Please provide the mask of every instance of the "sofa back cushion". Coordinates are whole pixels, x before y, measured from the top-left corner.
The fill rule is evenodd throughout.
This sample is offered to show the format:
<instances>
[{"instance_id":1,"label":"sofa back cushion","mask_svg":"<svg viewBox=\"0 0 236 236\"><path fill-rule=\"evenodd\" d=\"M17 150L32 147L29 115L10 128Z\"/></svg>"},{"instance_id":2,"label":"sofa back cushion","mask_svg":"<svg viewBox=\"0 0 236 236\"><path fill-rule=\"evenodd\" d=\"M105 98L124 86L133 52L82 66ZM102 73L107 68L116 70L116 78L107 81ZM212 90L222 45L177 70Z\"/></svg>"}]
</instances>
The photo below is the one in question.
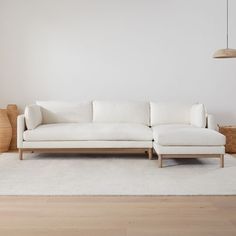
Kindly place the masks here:
<instances>
[{"instance_id":1,"label":"sofa back cushion","mask_svg":"<svg viewBox=\"0 0 236 236\"><path fill-rule=\"evenodd\" d=\"M42 115L44 124L59 123L81 123L92 122L92 102L82 102L76 103L70 102L48 101L38 101L35 103L41 107Z\"/></svg>"},{"instance_id":2,"label":"sofa back cushion","mask_svg":"<svg viewBox=\"0 0 236 236\"><path fill-rule=\"evenodd\" d=\"M42 124L42 115L40 106L33 104L35 105L32 105L26 106L24 114L25 118L26 125L27 129L31 130L34 129L41 124Z\"/></svg>"},{"instance_id":3,"label":"sofa back cushion","mask_svg":"<svg viewBox=\"0 0 236 236\"><path fill-rule=\"evenodd\" d=\"M151 124L150 123L150 106L149 102L144 102L112 101L94 101L93 104L93 120L94 122L115 123L137 123L147 125Z\"/></svg>"},{"instance_id":4,"label":"sofa back cushion","mask_svg":"<svg viewBox=\"0 0 236 236\"><path fill-rule=\"evenodd\" d=\"M206 126L206 110L203 104L195 104L191 107L190 120L191 125L201 128L205 128Z\"/></svg>"},{"instance_id":5,"label":"sofa back cushion","mask_svg":"<svg viewBox=\"0 0 236 236\"><path fill-rule=\"evenodd\" d=\"M164 124L190 124L190 117L191 105L174 103L160 103L152 102L150 103L151 111L151 126L159 125Z\"/></svg>"}]
</instances>

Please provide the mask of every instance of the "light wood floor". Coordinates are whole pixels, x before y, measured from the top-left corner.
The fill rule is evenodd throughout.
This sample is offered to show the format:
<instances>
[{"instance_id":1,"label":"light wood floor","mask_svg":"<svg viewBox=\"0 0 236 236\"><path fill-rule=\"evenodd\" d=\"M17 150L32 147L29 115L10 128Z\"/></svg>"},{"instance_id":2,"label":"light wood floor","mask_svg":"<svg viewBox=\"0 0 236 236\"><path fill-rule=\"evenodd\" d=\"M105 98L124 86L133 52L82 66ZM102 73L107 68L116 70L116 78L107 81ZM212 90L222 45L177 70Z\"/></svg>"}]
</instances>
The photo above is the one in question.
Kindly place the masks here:
<instances>
[{"instance_id":1,"label":"light wood floor","mask_svg":"<svg viewBox=\"0 0 236 236\"><path fill-rule=\"evenodd\" d=\"M97 235L102 236L154 236L158 235L163 236L235 236L236 234L236 196L216 197L8 197L0 197L0 236L36 236L40 235L49 236L93 236Z\"/></svg>"}]
</instances>

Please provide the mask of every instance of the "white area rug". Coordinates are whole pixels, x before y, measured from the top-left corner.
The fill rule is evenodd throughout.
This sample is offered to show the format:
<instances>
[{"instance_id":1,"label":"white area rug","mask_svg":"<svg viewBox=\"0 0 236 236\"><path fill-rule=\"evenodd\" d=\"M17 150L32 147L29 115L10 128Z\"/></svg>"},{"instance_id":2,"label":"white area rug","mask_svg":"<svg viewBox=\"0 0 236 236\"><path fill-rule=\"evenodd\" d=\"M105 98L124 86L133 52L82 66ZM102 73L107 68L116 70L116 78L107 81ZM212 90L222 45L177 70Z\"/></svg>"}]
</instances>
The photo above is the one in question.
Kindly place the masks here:
<instances>
[{"instance_id":1,"label":"white area rug","mask_svg":"<svg viewBox=\"0 0 236 236\"><path fill-rule=\"evenodd\" d=\"M148 160L146 156L104 155L49 154L24 154L25 161L19 161L17 153L5 153L0 156L0 195L236 195L236 158L229 155L225 157L225 168L219 168L219 159L195 159L165 160L163 169L158 168L157 160Z\"/></svg>"}]
</instances>

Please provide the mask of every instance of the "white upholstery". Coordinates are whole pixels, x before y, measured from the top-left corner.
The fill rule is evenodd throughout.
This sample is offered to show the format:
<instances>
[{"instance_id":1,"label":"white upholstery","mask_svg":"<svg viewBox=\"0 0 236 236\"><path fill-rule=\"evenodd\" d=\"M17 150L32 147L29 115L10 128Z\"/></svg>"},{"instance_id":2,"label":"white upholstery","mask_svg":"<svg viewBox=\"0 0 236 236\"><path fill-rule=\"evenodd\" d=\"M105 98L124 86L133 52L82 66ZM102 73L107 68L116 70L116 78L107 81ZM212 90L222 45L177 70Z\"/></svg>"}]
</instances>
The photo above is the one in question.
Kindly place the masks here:
<instances>
[{"instance_id":1,"label":"white upholstery","mask_svg":"<svg viewBox=\"0 0 236 236\"><path fill-rule=\"evenodd\" d=\"M149 115L150 111L149 110L149 103L147 102L118 102L112 101L114 102L108 101L94 101L93 104L93 122L116 123L137 123L147 125L149 125L150 116Z\"/></svg>"},{"instance_id":2,"label":"white upholstery","mask_svg":"<svg viewBox=\"0 0 236 236\"><path fill-rule=\"evenodd\" d=\"M90 140L97 141L101 140L106 141L110 140L123 141L152 141L152 129L144 125L138 124L117 123L115 124L109 123L105 124L101 123L85 123L87 124L79 123L63 123L61 124L52 124L42 125L33 130L28 130L24 132L24 140L29 141L61 141L84 140Z\"/></svg>"},{"instance_id":3,"label":"white upholstery","mask_svg":"<svg viewBox=\"0 0 236 236\"><path fill-rule=\"evenodd\" d=\"M191 155L210 154L214 154L218 155L221 154L225 154L225 147L223 146L164 146L160 145L155 142L153 143L153 147L157 154L175 155L179 155L183 154L187 155Z\"/></svg>"},{"instance_id":4,"label":"white upholstery","mask_svg":"<svg viewBox=\"0 0 236 236\"><path fill-rule=\"evenodd\" d=\"M153 133L154 141L158 143L159 145L168 146L224 146L226 141L225 136L213 130L202 128L194 127L196 126L175 124L173 125L162 125L153 127Z\"/></svg>"},{"instance_id":5,"label":"white upholstery","mask_svg":"<svg viewBox=\"0 0 236 236\"><path fill-rule=\"evenodd\" d=\"M217 121L216 120L214 115L210 114L208 114L207 117L207 128L210 129L218 131Z\"/></svg>"},{"instance_id":6,"label":"white upholstery","mask_svg":"<svg viewBox=\"0 0 236 236\"><path fill-rule=\"evenodd\" d=\"M190 122L190 115L191 105L174 103L156 103L152 102L150 103L151 111L151 124L152 126L164 124L189 124Z\"/></svg>"},{"instance_id":7,"label":"white upholstery","mask_svg":"<svg viewBox=\"0 0 236 236\"><path fill-rule=\"evenodd\" d=\"M40 106L36 105L28 105L30 106L26 106L24 116L25 114L25 120L27 128L28 129L30 130L35 128L41 124L42 124L42 115Z\"/></svg>"},{"instance_id":8,"label":"white upholstery","mask_svg":"<svg viewBox=\"0 0 236 236\"><path fill-rule=\"evenodd\" d=\"M18 116L17 123L17 144L18 148L29 149L46 149L109 148L149 148L153 147L158 154L197 154L225 154L225 136L215 131L216 127L214 116L208 115L206 125L206 113L203 104L188 105L173 103L158 103L138 102L119 102L99 101L80 103L57 102L53 101L46 101L44 102L37 102L38 105L28 106L25 111L25 115ZM27 131L26 128L25 121L27 125ZM149 125L153 126L150 129Z\"/></svg>"},{"instance_id":9,"label":"white upholstery","mask_svg":"<svg viewBox=\"0 0 236 236\"><path fill-rule=\"evenodd\" d=\"M24 141L23 144L22 148L33 148L44 149L48 149L53 148L51 149L64 148L76 148L74 149L81 148L152 148L152 141L49 141Z\"/></svg>"},{"instance_id":10,"label":"white upholstery","mask_svg":"<svg viewBox=\"0 0 236 236\"><path fill-rule=\"evenodd\" d=\"M41 107L41 109L43 117L43 123L45 124L58 123L72 123L70 122L77 123L81 123L92 122L92 103L90 102L85 102L75 103L69 102L47 101L39 101L35 102Z\"/></svg>"},{"instance_id":11,"label":"white upholstery","mask_svg":"<svg viewBox=\"0 0 236 236\"><path fill-rule=\"evenodd\" d=\"M205 128L206 126L206 115L205 108L203 104L195 104L191 107L190 120L191 125L193 125L200 128Z\"/></svg>"},{"instance_id":12,"label":"white upholstery","mask_svg":"<svg viewBox=\"0 0 236 236\"><path fill-rule=\"evenodd\" d=\"M23 133L25 130L25 115L19 115L17 118L17 148L23 148Z\"/></svg>"}]
</instances>

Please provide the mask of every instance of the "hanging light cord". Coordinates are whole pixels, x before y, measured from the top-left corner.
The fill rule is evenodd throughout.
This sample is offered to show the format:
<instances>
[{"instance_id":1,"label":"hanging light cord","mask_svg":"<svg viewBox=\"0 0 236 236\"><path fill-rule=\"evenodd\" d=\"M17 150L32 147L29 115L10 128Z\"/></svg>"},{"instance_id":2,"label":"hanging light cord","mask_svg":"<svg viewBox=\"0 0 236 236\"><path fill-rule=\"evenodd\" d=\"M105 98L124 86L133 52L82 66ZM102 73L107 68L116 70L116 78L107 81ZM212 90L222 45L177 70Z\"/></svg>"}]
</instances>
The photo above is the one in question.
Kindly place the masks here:
<instances>
[{"instance_id":1,"label":"hanging light cord","mask_svg":"<svg viewBox=\"0 0 236 236\"><path fill-rule=\"evenodd\" d=\"M228 34L229 28L229 1L227 0L227 48L228 50L229 42L228 44L229 38L229 34L228 36L229 32Z\"/></svg>"}]
</instances>

